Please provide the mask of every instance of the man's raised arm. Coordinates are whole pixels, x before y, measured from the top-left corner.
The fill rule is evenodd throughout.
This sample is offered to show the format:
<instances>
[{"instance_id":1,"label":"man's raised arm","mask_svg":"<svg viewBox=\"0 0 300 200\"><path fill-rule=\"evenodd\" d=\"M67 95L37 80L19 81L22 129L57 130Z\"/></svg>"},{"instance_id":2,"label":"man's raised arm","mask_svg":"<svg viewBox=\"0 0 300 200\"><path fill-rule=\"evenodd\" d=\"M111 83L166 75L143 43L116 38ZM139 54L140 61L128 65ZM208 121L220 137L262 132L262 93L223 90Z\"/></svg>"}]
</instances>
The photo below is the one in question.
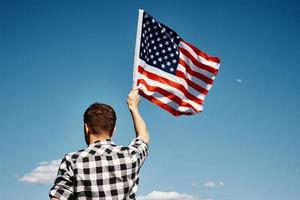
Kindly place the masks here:
<instances>
[{"instance_id":1,"label":"man's raised arm","mask_svg":"<svg viewBox=\"0 0 300 200\"><path fill-rule=\"evenodd\" d=\"M148 144L149 142L149 136L146 124L139 112L139 105L140 97L138 93L138 89L132 89L128 95L127 100L128 107L130 111L133 120L136 136L140 138L146 143Z\"/></svg>"}]
</instances>

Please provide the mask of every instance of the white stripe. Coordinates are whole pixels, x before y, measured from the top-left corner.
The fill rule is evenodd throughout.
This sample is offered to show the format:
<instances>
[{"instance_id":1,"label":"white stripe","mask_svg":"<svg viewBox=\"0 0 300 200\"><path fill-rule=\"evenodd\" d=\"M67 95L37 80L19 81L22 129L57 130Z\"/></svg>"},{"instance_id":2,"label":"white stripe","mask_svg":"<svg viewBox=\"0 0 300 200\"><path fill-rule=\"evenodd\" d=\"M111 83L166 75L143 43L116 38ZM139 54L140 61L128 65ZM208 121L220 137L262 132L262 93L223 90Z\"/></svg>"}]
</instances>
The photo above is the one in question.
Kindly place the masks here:
<instances>
[{"instance_id":1,"label":"white stripe","mask_svg":"<svg viewBox=\"0 0 300 200\"><path fill-rule=\"evenodd\" d=\"M177 45L185 49L190 52L191 55L196 59L202 63L206 65L208 65L216 69L220 69L219 68L220 63L218 63L211 61L206 60L205 58L195 53L193 49L188 46L188 45L183 42L179 42L179 45Z\"/></svg>"},{"instance_id":2,"label":"white stripe","mask_svg":"<svg viewBox=\"0 0 300 200\"><path fill-rule=\"evenodd\" d=\"M213 79L214 80L215 76L216 75L204 69L200 68L193 63L190 59L191 58L189 58L182 53L180 53L180 57L192 70L201 74L205 76L210 79Z\"/></svg>"},{"instance_id":3,"label":"white stripe","mask_svg":"<svg viewBox=\"0 0 300 200\"><path fill-rule=\"evenodd\" d=\"M145 80L148 85L161 88L164 90L169 92L179 97L184 102L188 103L192 106L197 110L199 110L201 109L201 105L200 105L192 100L191 100L185 96L183 92L179 90L178 89L166 84L161 83L152 79L150 79L144 75L140 74L139 77L139 79L141 79ZM142 85L144 86L141 82L138 86L139 88L141 84ZM150 92L149 90L148 94ZM152 92L153 94L155 93L153 92Z\"/></svg>"},{"instance_id":4,"label":"white stripe","mask_svg":"<svg viewBox=\"0 0 300 200\"><path fill-rule=\"evenodd\" d=\"M158 92L152 92L147 90L147 88L143 85L141 85L140 88L146 95L151 96L154 98L158 100L162 103L166 104L176 110L182 112L189 112L196 113L193 109L189 107L180 106L179 107L177 103L171 100ZM202 105L200 111L204 110L203 109Z\"/></svg>"},{"instance_id":5,"label":"white stripe","mask_svg":"<svg viewBox=\"0 0 300 200\"><path fill-rule=\"evenodd\" d=\"M180 63L177 68L178 71L180 71L185 74L186 77L191 81L205 89L210 90L212 86L211 84L208 84L203 81L200 79L196 77L191 75L186 71L185 67L183 67Z\"/></svg>"},{"instance_id":6,"label":"white stripe","mask_svg":"<svg viewBox=\"0 0 300 200\"><path fill-rule=\"evenodd\" d=\"M167 79L175 82L181 85L191 94L199 99L203 100L205 99L205 95L198 91L188 85L184 79L172 74L166 72L155 67L149 65L143 61L144 60L139 59L139 63L144 69L157 75L163 77ZM138 74L140 74L139 72ZM139 78L138 76L137 78Z\"/></svg>"}]
</instances>

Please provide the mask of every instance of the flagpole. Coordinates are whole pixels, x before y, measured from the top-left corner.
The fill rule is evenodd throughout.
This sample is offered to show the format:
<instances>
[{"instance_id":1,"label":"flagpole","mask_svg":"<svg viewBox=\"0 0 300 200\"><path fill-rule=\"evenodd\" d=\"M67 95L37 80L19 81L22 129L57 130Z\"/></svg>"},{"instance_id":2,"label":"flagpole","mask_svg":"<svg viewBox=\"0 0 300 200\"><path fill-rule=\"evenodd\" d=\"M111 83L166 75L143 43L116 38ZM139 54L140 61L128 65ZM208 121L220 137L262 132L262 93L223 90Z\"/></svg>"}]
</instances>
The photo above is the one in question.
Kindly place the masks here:
<instances>
[{"instance_id":1,"label":"flagpole","mask_svg":"<svg viewBox=\"0 0 300 200\"><path fill-rule=\"evenodd\" d=\"M144 10L140 9L139 8L139 12L137 26L136 38L135 47L134 61L133 74L133 78L132 89L136 89L137 85L137 75L138 65L140 45L141 38L142 22Z\"/></svg>"}]
</instances>

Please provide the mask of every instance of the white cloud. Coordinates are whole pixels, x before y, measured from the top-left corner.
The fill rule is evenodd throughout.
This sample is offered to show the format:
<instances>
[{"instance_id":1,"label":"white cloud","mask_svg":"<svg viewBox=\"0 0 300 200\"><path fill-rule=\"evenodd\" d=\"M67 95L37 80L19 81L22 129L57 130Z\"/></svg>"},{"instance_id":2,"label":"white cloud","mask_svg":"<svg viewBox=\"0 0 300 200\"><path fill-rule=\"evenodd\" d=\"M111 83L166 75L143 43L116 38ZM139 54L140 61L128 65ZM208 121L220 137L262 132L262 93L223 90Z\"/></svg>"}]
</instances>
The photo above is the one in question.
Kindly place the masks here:
<instances>
[{"instance_id":1,"label":"white cloud","mask_svg":"<svg viewBox=\"0 0 300 200\"><path fill-rule=\"evenodd\" d=\"M224 182L222 181L217 182L209 181L205 183L204 182L203 186L209 188L213 188L221 186L224 186Z\"/></svg>"},{"instance_id":2,"label":"white cloud","mask_svg":"<svg viewBox=\"0 0 300 200\"><path fill-rule=\"evenodd\" d=\"M211 199L205 199L197 197L192 196L185 193L181 194L176 192L170 191L172 192L165 192L157 191L153 191L145 196L141 196L137 197L137 200L213 200Z\"/></svg>"},{"instance_id":3,"label":"white cloud","mask_svg":"<svg viewBox=\"0 0 300 200\"><path fill-rule=\"evenodd\" d=\"M239 83L242 83L242 80L239 78L235 80Z\"/></svg>"},{"instance_id":4,"label":"white cloud","mask_svg":"<svg viewBox=\"0 0 300 200\"><path fill-rule=\"evenodd\" d=\"M51 182L55 179L59 165L61 161L62 160L54 160L50 161L44 161L39 163L37 167L30 172L31 173L26 174L19 179L20 182L35 184L46 184Z\"/></svg>"},{"instance_id":5,"label":"white cloud","mask_svg":"<svg viewBox=\"0 0 300 200\"><path fill-rule=\"evenodd\" d=\"M204 185L202 186L207 187L211 187L209 188L217 187L217 184L211 181L204 183Z\"/></svg>"}]
</instances>

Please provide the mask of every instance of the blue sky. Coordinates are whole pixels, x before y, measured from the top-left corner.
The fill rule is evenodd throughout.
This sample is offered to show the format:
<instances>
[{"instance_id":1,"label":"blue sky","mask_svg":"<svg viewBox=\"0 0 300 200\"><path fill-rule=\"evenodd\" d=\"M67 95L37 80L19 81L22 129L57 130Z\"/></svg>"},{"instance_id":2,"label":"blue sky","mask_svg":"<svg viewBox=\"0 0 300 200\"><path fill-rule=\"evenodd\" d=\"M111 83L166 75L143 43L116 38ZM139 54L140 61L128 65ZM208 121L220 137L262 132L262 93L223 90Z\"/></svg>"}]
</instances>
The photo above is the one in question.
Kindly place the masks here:
<instances>
[{"instance_id":1,"label":"blue sky","mask_svg":"<svg viewBox=\"0 0 300 200\"><path fill-rule=\"evenodd\" d=\"M107 103L113 106L117 113L117 132L113 139L117 143L125 145L134 137L134 131L126 103L126 98L131 86L137 14L139 8L143 8L159 20L174 29L183 38L210 54L221 58L222 62L219 73L212 89L207 97L203 113L192 116L175 117L146 100L142 99L140 109L147 123L151 137L150 154L142 170L138 195L146 195L153 191L185 193L195 198L221 200L247 200L260 199L269 200L296 199L300 197L300 161L299 130L300 108L299 82L300 64L299 37L300 5L295 1L187 1L112 1L39 1L0 1L0 87L1 91L0 106L1 157L0 172L0 190L1 198L9 200L29 199L34 200L47 199L50 183L42 184L31 184L18 180L33 170L42 162L60 159L65 154L85 147L82 123L82 115L87 106L96 101Z\"/></svg>"}]
</instances>

